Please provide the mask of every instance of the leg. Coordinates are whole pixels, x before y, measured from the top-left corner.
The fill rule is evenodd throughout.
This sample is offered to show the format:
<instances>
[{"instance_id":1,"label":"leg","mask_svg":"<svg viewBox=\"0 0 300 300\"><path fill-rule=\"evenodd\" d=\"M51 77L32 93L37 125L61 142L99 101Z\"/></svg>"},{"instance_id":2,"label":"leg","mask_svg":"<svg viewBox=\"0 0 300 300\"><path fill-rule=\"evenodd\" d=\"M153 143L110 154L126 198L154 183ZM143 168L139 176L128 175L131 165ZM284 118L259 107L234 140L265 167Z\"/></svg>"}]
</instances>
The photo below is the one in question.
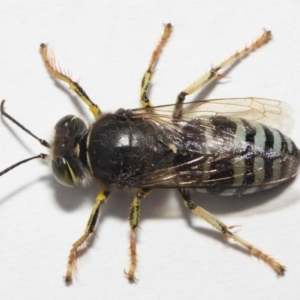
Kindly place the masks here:
<instances>
[{"instance_id":1,"label":"leg","mask_svg":"<svg viewBox=\"0 0 300 300\"><path fill-rule=\"evenodd\" d=\"M72 248L69 255L65 280L66 283L71 283L72 281L72 275L73 269L76 269L76 264L77 252L80 247L86 242L88 238L94 231L99 213L100 207L105 201L109 194L109 191L107 191L102 188L101 188L96 198L96 202L95 203L91 214L88 222L86 226L84 234L72 245Z\"/></svg>"},{"instance_id":2,"label":"leg","mask_svg":"<svg viewBox=\"0 0 300 300\"><path fill-rule=\"evenodd\" d=\"M87 104L90 110L93 114L96 120L100 117L101 113L101 112L97 105L91 101L91 100L82 88L78 83L71 80L67 75L63 73L57 65L54 56L47 50L47 45L43 44L40 45L40 50L43 60L48 71L51 75L53 78L61 80L69 84L70 89L74 91L85 104Z\"/></svg>"},{"instance_id":3,"label":"leg","mask_svg":"<svg viewBox=\"0 0 300 300\"><path fill-rule=\"evenodd\" d=\"M248 250L251 255L257 256L257 258L261 259L265 262L279 275L284 275L285 267L263 252L247 242L240 237L231 232L229 227L208 212L199 206L196 206L194 202L190 198L188 190L184 189L179 189L184 201L185 206L189 209L195 214L207 222L216 229L222 233L225 239L230 238L232 239Z\"/></svg>"},{"instance_id":4,"label":"leg","mask_svg":"<svg viewBox=\"0 0 300 300\"><path fill-rule=\"evenodd\" d=\"M152 106L148 98L147 94L153 72L154 67L157 62L158 58L170 35L172 29L172 25L170 24L165 25L165 26L163 34L159 43L155 49L153 53L147 70L144 75L142 79L140 94L140 100L142 104L143 107L150 107Z\"/></svg>"},{"instance_id":5,"label":"leg","mask_svg":"<svg viewBox=\"0 0 300 300\"><path fill-rule=\"evenodd\" d=\"M219 64L215 67L211 68L209 72L205 74L185 89L181 92L179 94L177 98L176 103L175 109L173 117L175 119L180 119L182 106L186 96L193 93L208 83L217 78L222 77L222 75L218 74L219 70L231 65L238 60L242 58L248 54L254 51L263 45L270 40L272 36L270 31L264 30L264 33L255 41L248 47L245 47L242 51L238 52L238 51L233 55Z\"/></svg>"},{"instance_id":6,"label":"leg","mask_svg":"<svg viewBox=\"0 0 300 300\"><path fill-rule=\"evenodd\" d=\"M131 230L130 241L130 256L131 260L130 264L129 271L125 273L127 277L130 281L136 281L135 274L136 269L137 265L136 241L136 228L137 228L139 224L140 206L140 200L141 200L147 196L148 196L151 191L150 189L139 189L136 193L130 208L130 213L129 218Z\"/></svg>"}]
</instances>

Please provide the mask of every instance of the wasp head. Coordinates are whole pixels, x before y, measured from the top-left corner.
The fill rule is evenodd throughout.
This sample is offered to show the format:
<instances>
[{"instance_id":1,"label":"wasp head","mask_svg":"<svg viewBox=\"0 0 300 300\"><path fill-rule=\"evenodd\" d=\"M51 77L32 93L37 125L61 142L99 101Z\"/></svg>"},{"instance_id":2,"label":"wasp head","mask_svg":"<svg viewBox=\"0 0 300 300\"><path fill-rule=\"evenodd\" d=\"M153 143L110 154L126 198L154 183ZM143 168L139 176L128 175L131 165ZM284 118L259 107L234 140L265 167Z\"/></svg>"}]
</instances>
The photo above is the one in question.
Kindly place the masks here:
<instances>
[{"instance_id":1,"label":"wasp head","mask_svg":"<svg viewBox=\"0 0 300 300\"><path fill-rule=\"evenodd\" d=\"M88 130L86 124L79 118L72 115L67 115L58 121L55 127L55 134L52 146L52 168L54 176L58 182L63 185L71 187L76 186L87 186L91 180L91 176L84 162L86 159L86 138Z\"/></svg>"}]
</instances>

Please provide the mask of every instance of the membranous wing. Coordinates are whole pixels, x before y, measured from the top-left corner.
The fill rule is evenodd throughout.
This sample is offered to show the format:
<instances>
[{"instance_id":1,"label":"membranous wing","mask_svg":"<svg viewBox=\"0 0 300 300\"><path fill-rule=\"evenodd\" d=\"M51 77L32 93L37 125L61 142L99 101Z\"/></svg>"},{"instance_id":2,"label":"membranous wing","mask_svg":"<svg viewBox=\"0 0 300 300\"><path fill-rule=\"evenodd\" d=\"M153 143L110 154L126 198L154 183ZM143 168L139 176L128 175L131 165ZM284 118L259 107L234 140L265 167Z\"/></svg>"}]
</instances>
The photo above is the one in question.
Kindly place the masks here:
<instances>
[{"instance_id":1,"label":"membranous wing","mask_svg":"<svg viewBox=\"0 0 300 300\"><path fill-rule=\"evenodd\" d=\"M142 118L152 123L156 129L158 142L169 148L160 164L156 165L152 172L138 176L134 179L137 186L160 187L192 187L216 193L231 194L233 189L240 194L245 193L253 189L267 188L286 180L297 174L298 170L293 166L298 165L299 156L297 149L292 141L277 130L269 126L273 124L278 124L288 116L292 110L289 105L279 101L257 98L220 99L187 103L183 104L180 120L173 120L173 116L175 105L170 105L132 110L132 118Z\"/></svg>"},{"instance_id":2,"label":"membranous wing","mask_svg":"<svg viewBox=\"0 0 300 300\"><path fill-rule=\"evenodd\" d=\"M259 122L265 125L275 127L289 119L293 112L293 108L288 104L280 101L261 98L250 97L248 98L232 98L224 99L204 100L184 103L182 107L182 117L183 121L186 121L203 116L228 116L246 119L251 122ZM165 105L161 106L158 106L145 109L146 108L137 109L133 110L135 116L139 116L143 118L154 118L159 117L171 121L174 111L175 105Z\"/></svg>"}]
</instances>

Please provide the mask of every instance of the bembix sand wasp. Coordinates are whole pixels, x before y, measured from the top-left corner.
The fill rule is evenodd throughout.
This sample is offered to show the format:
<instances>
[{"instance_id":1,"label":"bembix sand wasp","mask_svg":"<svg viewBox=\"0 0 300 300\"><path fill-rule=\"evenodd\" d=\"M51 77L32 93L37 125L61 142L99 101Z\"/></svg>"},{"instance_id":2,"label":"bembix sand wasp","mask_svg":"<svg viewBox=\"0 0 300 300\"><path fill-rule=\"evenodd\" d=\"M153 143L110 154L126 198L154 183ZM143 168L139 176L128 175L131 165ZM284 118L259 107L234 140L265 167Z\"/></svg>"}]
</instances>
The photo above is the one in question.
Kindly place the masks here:
<instances>
[{"instance_id":1,"label":"bembix sand wasp","mask_svg":"<svg viewBox=\"0 0 300 300\"><path fill-rule=\"evenodd\" d=\"M23 163L36 158L48 158L51 162L53 173L58 182L68 187L77 186L86 187L93 183L100 184L100 189L83 235L73 244L68 259L65 281L70 284L79 248L83 246L95 229L100 208L114 189L137 189L130 208L130 266L126 273L128 279L134 282L137 264L136 245L136 230L139 224L140 201L148 195L153 188L177 188L186 207L192 212L207 222L220 232L224 238L230 238L267 263L278 275L283 275L285 270L284 266L231 231L231 228L204 209L193 202L188 189L194 189L200 192L224 195L240 195L252 193L273 187L294 177L298 173L300 161L300 152L292 141L276 129L269 126L269 122L282 116L286 107L282 102L258 98L242 98L207 100L184 103L186 97L212 81L222 76L219 71L227 67L264 44L271 39L271 32L265 30L261 36L249 46L238 52L211 69L179 94L174 105L169 105L153 107L147 96L153 72L158 58L170 35L172 28L171 24L166 24L160 41L152 54L150 62L141 82L140 98L143 108L130 110L120 109L113 113L103 114L97 105L93 103L78 83L71 80L57 65L53 56L48 50L46 44L41 44L40 51L46 67L52 77L65 82L89 108L95 118L95 122L87 126L81 119L73 115L65 116L56 123L54 140L50 143L37 137L4 111L4 100L1 105L1 114L38 140L44 146L50 149L50 154L41 154L19 162L1 172L2 175Z\"/></svg>"}]
</instances>

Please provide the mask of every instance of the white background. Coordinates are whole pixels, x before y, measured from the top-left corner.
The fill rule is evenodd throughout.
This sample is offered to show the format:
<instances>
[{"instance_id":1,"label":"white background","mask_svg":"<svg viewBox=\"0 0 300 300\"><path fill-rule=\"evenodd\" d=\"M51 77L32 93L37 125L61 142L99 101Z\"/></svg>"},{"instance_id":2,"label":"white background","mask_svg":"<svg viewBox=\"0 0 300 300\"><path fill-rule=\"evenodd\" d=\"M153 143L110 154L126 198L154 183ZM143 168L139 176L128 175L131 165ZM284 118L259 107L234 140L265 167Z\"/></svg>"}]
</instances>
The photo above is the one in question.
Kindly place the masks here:
<instances>
[{"instance_id":1,"label":"white background","mask_svg":"<svg viewBox=\"0 0 300 300\"><path fill-rule=\"evenodd\" d=\"M182 207L178 195L171 191L156 191L142 203L141 224L138 237L138 284L129 284L123 273L129 262L129 229L127 217L132 194L115 193L103 207L97 230L97 238L93 239L92 246L78 260L78 270L72 286L66 287L62 279L71 245L83 231L92 207L97 188L84 190L63 188L53 179L50 168L43 162L33 161L14 170L0 178L0 299L132 299L292 299L296 299L300 291L300 200L299 179L273 190L250 196L237 198L222 198L195 193L194 199L229 225L243 225L236 229L242 237L277 258L288 267L284 278L278 278L270 268L234 244L224 242L221 236L202 221L194 217ZM210 68L259 36L264 28L272 30L274 37L267 45L249 56L226 73L227 77L200 93L201 99L256 96L286 101L295 108L294 124L288 133L299 145L300 93L300 1L216 1L180 1L110 1L57 0L47 1L16 1L0 1L0 98L6 98L6 110L40 137L51 140L53 126L63 115L76 114L86 118L90 114L63 85L56 85L47 74L39 54L39 45L42 41L51 45L62 68L70 72L75 80L79 79L89 96L105 111L113 111L121 107L128 108L138 107L140 80L163 28L163 23L171 22L174 26L173 34L163 53L152 82L151 99L155 105L173 103L179 92ZM24 158L46 151L33 139L7 121L0 123L0 170Z\"/></svg>"}]
</instances>

